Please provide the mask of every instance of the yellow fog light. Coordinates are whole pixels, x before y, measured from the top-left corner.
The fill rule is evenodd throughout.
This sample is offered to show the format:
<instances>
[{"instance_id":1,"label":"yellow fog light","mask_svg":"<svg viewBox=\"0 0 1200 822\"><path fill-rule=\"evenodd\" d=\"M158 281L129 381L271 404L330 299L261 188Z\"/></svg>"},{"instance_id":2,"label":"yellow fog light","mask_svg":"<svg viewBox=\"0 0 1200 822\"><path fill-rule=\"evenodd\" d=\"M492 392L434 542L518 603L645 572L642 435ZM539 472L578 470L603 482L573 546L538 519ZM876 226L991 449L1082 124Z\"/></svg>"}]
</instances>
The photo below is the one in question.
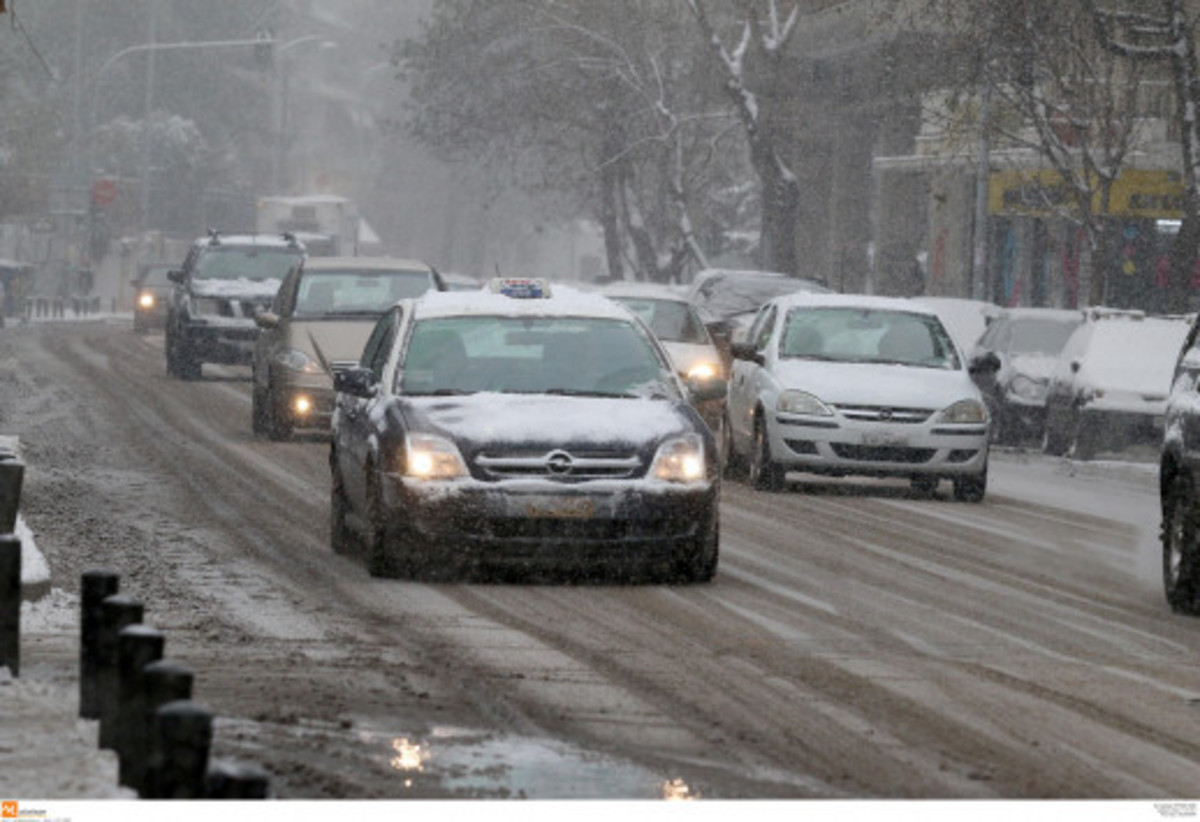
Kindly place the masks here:
<instances>
[{"instance_id":1,"label":"yellow fog light","mask_svg":"<svg viewBox=\"0 0 1200 822\"><path fill-rule=\"evenodd\" d=\"M309 414L312 410L312 402L308 396L300 395L293 400L293 410L299 415L303 416Z\"/></svg>"},{"instance_id":2,"label":"yellow fog light","mask_svg":"<svg viewBox=\"0 0 1200 822\"><path fill-rule=\"evenodd\" d=\"M155 299L153 293L144 293L138 296L138 305L144 309L150 309L154 307L155 303Z\"/></svg>"},{"instance_id":3,"label":"yellow fog light","mask_svg":"<svg viewBox=\"0 0 1200 822\"><path fill-rule=\"evenodd\" d=\"M688 372L686 376L690 379L701 380L707 380L719 376L719 371L716 365L706 362L694 365Z\"/></svg>"}]
</instances>

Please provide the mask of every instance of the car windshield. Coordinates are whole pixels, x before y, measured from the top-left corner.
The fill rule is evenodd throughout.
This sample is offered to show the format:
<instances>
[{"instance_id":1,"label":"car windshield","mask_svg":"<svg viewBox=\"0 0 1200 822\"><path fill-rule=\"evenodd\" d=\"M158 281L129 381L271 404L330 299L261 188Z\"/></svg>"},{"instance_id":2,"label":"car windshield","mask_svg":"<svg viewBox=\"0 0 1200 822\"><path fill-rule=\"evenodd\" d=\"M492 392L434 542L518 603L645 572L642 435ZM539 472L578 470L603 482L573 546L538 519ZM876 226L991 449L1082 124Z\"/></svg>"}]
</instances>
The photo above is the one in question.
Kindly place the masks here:
<instances>
[{"instance_id":1,"label":"car windshield","mask_svg":"<svg viewBox=\"0 0 1200 822\"><path fill-rule=\"evenodd\" d=\"M430 273L424 270L327 270L304 272L298 285L294 315L298 317L308 317L352 314L377 316L400 299L419 296L429 290L432 283Z\"/></svg>"},{"instance_id":2,"label":"car windshield","mask_svg":"<svg viewBox=\"0 0 1200 822\"><path fill-rule=\"evenodd\" d=\"M787 315L780 347L780 357L856 363L882 363L945 369L960 369L959 358L947 332L936 316L902 311L844 307L794 308Z\"/></svg>"},{"instance_id":3,"label":"car windshield","mask_svg":"<svg viewBox=\"0 0 1200 822\"><path fill-rule=\"evenodd\" d=\"M283 279L291 268L302 258L303 252L297 248L261 246L257 247L233 246L209 246L197 261L193 275L196 279L211 280L254 280Z\"/></svg>"},{"instance_id":4,"label":"car windshield","mask_svg":"<svg viewBox=\"0 0 1200 822\"><path fill-rule=\"evenodd\" d=\"M602 318L554 317L464 316L421 320L415 324L403 359L400 393L412 395L449 394L486 392L604 396L676 396L669 370L648 338L630 321Z\"/></svg>"},{"instance_id":5,"label":"car windshield","mask_svg":"<svg viewBox=\"0 0 1200 822\"><path fill-rule=\"evenodd\" d=\"M708 334L688 303L676 300L646 297L618 296L613 298L624 305L644 320L659 339L664 341L703 345L709 342Z\"/></svg>"},{"instance_id":6,"label":"car windshield","mask_svg":"<svg viewBox=\"0 0 1200 822\"><path fill-rule=\"evenodd\" d=\"M810 280L780 276L766 276L747 273L736 274L732 273L711 278L702 285L696 299L696 306L709 318L727 319L736 315L756 312L764 303L776 297L802 291L828 291L824 287Z\"/></svg>"},{"instance_id":7,"label":"car windshield","mask_svg":"<svg viewBox=\"0 0 1200 822\"><path fill-rule=\"evenodd\" d=\"M1078 325L1078 321L1053 320L1041 318L1013 320L1010 332L1010 352L1022 354L1042 354L1055 355L1060 352Z\"/></svg>"}]
</instances>

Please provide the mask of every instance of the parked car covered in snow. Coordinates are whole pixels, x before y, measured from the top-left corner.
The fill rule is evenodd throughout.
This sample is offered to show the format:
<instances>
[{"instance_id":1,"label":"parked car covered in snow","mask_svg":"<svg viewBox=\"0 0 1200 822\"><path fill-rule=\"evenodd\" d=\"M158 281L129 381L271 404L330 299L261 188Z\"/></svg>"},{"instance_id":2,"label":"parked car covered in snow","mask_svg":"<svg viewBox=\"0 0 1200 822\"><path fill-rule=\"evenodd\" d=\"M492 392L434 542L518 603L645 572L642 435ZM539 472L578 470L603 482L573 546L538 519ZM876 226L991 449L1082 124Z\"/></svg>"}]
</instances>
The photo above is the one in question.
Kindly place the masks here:
<instances>
[{"instance_id":1,"label":"parked car covered in snow","mask_svg":"<svg viewBox=\"0 0 1200 822\"><path fill-rule=\"evenodd\" d=\"M1043 450L1054 456L1070 455L1078 459L1092 459L1100 450L1119 450L1133 443L1157 443L1163 438L1163 419L1177 356L1190 327L1190 318L1151 316L1139 311L1098 308L1087 309L1084 320L1065 344L1048 382L1046 423Z\"/></svg>"},{"instance_id":2,"label":"parked car covered in snow","mask_svg":"<svg viewBox=\"0 0 1200 822\"><path fill-rule=\"evenodd\" d=\"M496 280L487 291L433 293L397 304L380 319L365 347L359 367L336 373L337 404L332 423L331 543L336 552L361 539L371 575L438 574L473 568L568 569L582 576L632 567L689 581L710 581L717 570L719 469L714 438L692 403L724 394L726 383L718 378L681 382L665 351L642 320L603 296L528 280Z\"/></svg>"},{"instance_id":3,"label":"parked car covered in snow","mask_svg":"<svg viewBox=\"0 0 1200 822\"><path fill-rule=\"evenodd\" d=\"M1164 430L1159 465L1159 476L1163 583L1167 602L1176 613L1200 615L1200 476L1200 320L1192 324L1175 362L1171 386L1164 413Z\"/></svg>"},{"instance_id":4,"label":"parked car covered in snow","mask_svg":"<svg viewBox=\"0 0 1200 822\"><path fill-rule=\"evenodd\" d=\"M906 478L921 493L933 493L942 478L952 480L955 499L978 502L986 492L989 449L988 419L985 404L957 348L934 310L910 299L828 294L801 293L770 300L758 313L746 342L735 344L728 402L728 464L733 472L746 467L753 485L764 490L781 490L788 470L834 476L856 475Z\"/></svg>"},{"instance_id":5,"label":"parked car covered in snow","mask_svg":"<svg viewBox=\"0 0 1200 822\"><path fill-rule=\"evenodd\" d=\"M978 364L990 354L996 357L998 367L973 371L991 411L993 442L1012 445L1028 442L1041 446L1045 430L1047 389L1051 375L1058 363L1060 353L1073 332L1084 321L1084 313L1078 310L1027 307L1007 309L991 322L970 353L971 363Z\"/></svg>"}]
</instances>

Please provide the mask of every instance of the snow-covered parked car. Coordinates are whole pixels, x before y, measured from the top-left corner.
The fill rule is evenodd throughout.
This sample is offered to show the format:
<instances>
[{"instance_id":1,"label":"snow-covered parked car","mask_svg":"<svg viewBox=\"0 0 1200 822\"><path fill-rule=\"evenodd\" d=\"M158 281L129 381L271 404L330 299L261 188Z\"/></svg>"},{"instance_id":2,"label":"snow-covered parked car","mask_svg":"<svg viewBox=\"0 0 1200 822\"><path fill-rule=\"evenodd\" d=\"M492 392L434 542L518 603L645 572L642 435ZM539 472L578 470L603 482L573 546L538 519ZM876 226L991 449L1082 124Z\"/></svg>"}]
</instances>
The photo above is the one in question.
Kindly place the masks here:
<instances>
[{"instance_id":1,"label":"snow-covered parked car","mask_svg":"<svg viewBox=\"0 0 1200 822\"><path fill-rule=\"evenodd\" d=\"M1200 321L1193 322L1175 361L1170 392L1166 403L1159 475L1163 580L1166 599L1174 612L1192 615L1200 614L1200 444Z\"/></svg>"},{"instance_id":2,"label":"snow-covered parked car","mask_svg":"<svg viewBox=\"0 0 1200 822\"><path fill-rule=\"evenodd\" d=\"M969 353L994 321L1003 313L1004 309L991 302L966 298L921 295L912 299L935 309L944 325L963 353Z\"/></svg>"},{"instance_id":3,"label":"snow-covered parked car","mask_svg":"<svg viewBox=\"0 0 1200 822\"><path fill-rule=\"evenodd\" d=\"M434 292L398 303L380 319L365 347L360 367L334 374L338 397L332 423L331 543L340 552L359 539L364 541L368 570L374 575L442 573L475 567L572 568L582 574L634 566L690 581L710 581L717 569L719 468L715 440L692 403L724 395L726 383L718 377L681 382L666 353L642 320L608 298L530 280L501 280L478 292Z\"/></svg>"},{"instance_id":4,"label":"snow-covered parked car","mask_svg":"<svg viewBox=\"0 0 1200 822\"><path fill-rule=\"evenodd\" d=\"M1151 316L1139 311L1097 307L1087 310L1084 320L1064 345L1048 383L1046 403L1047 409L1043 451L1054 456L1070 455L1078 459L1092 459L1099 450L1119 450L1133 443L1159 443L1163 436L1163 418L1177 355L1190 328L1190 317Z\"/></svg>"},{"instance_id":5,"label":"snow-covered parked car","mask_svg":"<svg viewBox=\"0 0 1200 822\"><path fill-rule=\"evenodd\" d=\"M990 354L998 359L998 368L975 370L976 378L991 411L993 442L1013 445L1029 442L1041 446L1045 429L1047 389L1050 377L1058 363L1060 353L1073 332L1085 319L1081 310L1023 307L1007 309L993 320L970 352L970 363L977 364Z\"/></svg>"},{"instance_id":6,"label":"snow-covered parked car","mask_svg":"<svg viewBox=\"0 0 1200 822\"><path fill-rule=\"evenodd\" d=\"M197 240L192 244L181 268L169 272L174 286L165 326L165 351L167 374L184 379L198 379L204 362L249 365L253 356L253 344L259 332L254 319L257 312L269 306L287 273L304 259L306 250L293 236L272 234L226 235L211 231L208 236Z\"/></svg>"},{"instance_id":7,"label":"snow-covered parked car","mask_svg":"<svg viewBox=\"0 0 1200 822\"><path fill-rule=\"evenodd\" d=\"M970 376L962 356L934 310L911 299L828 294L802 293L771 300L759 311L746 342L733 344L734 361L727 404L728 464L734 472L746 466L756 488L780 490L788 470L836 476L857 475L907 478L922 493L933 493L942 478L952 479L956 499L980 502L986 491L989 448L989 422L983 398Z\"/></svg>"}]
</instances>

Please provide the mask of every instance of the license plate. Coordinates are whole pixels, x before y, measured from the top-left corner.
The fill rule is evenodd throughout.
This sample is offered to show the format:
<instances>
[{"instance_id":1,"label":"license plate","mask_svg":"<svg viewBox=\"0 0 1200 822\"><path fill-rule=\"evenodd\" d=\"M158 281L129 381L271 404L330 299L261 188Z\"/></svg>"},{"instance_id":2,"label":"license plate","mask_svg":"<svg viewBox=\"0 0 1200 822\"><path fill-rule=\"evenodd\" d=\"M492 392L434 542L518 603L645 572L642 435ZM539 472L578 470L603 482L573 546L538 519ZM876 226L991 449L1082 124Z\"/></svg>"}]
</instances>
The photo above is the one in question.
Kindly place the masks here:
<instances>
[{"instance_id":1,"label":"license plate","mask_svg":"<svg viewBox=\"0 0 1200 822\"><path fill-rule=\"evenodd\" d=\"M597 515L597 504L593 499L586 497L528 497L515 501L515 506L510 503L510 509L515 507L521 516L536 519L591 519Z\"/></svg>"},{"instance_id":2,"label":"license plate","mask_svg":"<svg viewBox=\"0 0 1200 822\"><path fill-rule=\"evenodd\" d=\"M896 432L886 431L870 431L863 434L862 438L863 444L867 446L886 447L905 446L908 442L907 436Z\"/></svg>"}]
</instances>

